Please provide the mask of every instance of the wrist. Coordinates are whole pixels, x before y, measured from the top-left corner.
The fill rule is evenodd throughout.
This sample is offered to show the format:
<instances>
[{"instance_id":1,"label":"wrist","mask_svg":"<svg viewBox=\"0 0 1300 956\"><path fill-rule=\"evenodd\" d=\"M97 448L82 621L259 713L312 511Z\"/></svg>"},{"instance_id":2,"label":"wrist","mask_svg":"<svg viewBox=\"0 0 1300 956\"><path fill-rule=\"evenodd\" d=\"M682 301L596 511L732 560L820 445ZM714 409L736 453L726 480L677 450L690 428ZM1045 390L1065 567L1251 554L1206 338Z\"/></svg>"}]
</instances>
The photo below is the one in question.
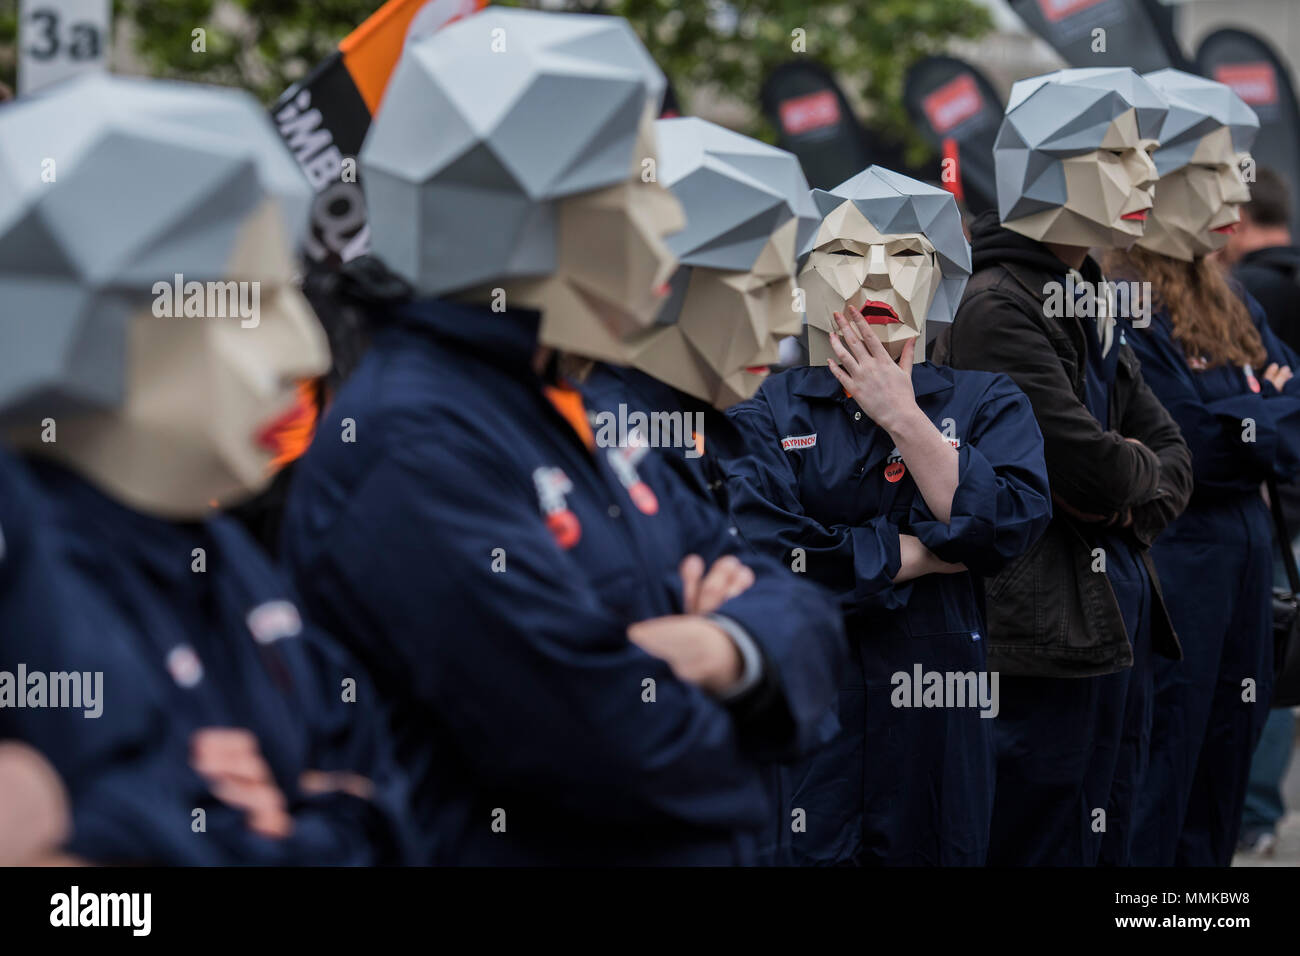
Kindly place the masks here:
<instances>
[{"instance_id":1,"label":"wrist","mask_svg":"<svg viewBox=\"0 0 1300 956\"><path fill-rule=\"evenodd\" d=\"M933 424L913 401L905 408L890 416L888 421L879 421L878 424L887 431L899 447L931 431L937 430Z\"/></svg>"},{"instance_id":2,"label":"wrist","mask_svg":"<svg viewBox=\"0 0 1300 956\"><path fill-rule=\"evenodd\" d=\"M713 645L712 661L707 678L701 683L705 690L716 695L723 694L740 682L744 674L744 660L739 648L726 628L716 620L704 617L703 622L707 625L714 638Z\"/></svg>"}]
</instances>

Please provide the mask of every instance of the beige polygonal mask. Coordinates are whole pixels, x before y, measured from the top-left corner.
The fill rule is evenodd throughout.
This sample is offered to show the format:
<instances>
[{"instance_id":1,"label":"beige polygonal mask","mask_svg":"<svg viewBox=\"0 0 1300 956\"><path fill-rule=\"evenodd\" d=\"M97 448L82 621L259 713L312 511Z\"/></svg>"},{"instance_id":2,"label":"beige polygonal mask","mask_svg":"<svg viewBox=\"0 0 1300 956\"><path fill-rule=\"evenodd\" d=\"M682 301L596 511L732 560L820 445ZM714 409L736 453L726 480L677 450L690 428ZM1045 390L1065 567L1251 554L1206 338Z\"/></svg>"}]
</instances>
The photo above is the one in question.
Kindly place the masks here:
<instances>
[{"instance_id":1,"label":"beige polygonal mask","mask_svg":"<svg viewBox=\"0 0 1300 956\"><path fill-rule=\"evenodd\" d=\"M201 519L214 503L228 504L258 492L270 482L277 422L295 407L301 381L322 374L329 364L325 335L294 285L294 254L307 224L310 189L257 101L243 91L100 74L83 76L0 110L0 380L0 417L5 437L31 454L62 461L110 496L142 512L170 519ZM32 173L48 163L49 179Z\"/></svg>"},{"instance_id":2,"label":"beige polygonal mask","mask_svg":"<svg viewBox=\"0 0 1300 956\"><path fill-rule=\"evenodd\" d=\"M1066 69L1016 82L1012 89L994 147L1000 222L1007 228L1040 241L1078 247L1130 248L1143 232L1145 214L1152 204L1152 187L1157 175L1148 155L1160 137L1169 109L1168 101L1151 83L1127 66Z\"/></svg>"},{"instance_id":3,"label":"beige polygonal mask","mask_svg":"<svg viewBox=\"0 0 1300 956\"><path fill-rule=\"evenodd\" d=\"M797 251L819 220L796 156L698 118L672 118L656 123L660 156L658 177L690 213L685 228L667 240L681 261L653 328L628 341L621 361L722 410L753 395L779 357L779 342L799 332L803 319L793 290Z\"/></svg>"},{"instance_id":4,"label":"beige polygonal mask","mask_svg":"<svg viewBox=\"0 0 1300 956\"><path fill-rule=\"evenodd\" d=\"M1150 154L1157 146L1155 139L1143 139L1139 135L1135 109L1130 109L1110 123L1099 148L1060 160L1067 198L1062 206L1003 223L1006 228L1040 241L1074 246L1128 249L1142 236L1153 200L1156 171Z\"/></svg>"},{"instance_id":5,"label":"beige polygonal mask","mask_svg":"<svg viewBox=\"0 0 1300 956\"><path fill-rule=\"evenodd\" d=\"M668 293L668 281L679 264L665 239L683 227L685 220L680 203L662 183L642 176L643 160L656 160L653 115L647 111L627 182L558 201L555 273L545 277L502 282L507 307L528 307L541 312L540 343L585 358L627 364L624 342L652 326ZM471 297L485 302L486 290L479 289Z\"/></svg>"},{"instance_id":6,"label":"beige polygonal mask","mask_svg":"<svg viewBox=\"0 0 1300 956\"><path fill-rule=\"evenodd\" d=\"M292 248L272 202L266 202L246 218L219 286L204 281L200 290L161 276L154 300L128 319L126 350L127 374L124 400L117 408L56 419L57 441L43 442L35 423L11 436L33 453L66 463L113 497L138 510L174 520L201 518L216 503L233 504L265 488L272 476L271 463L279 452L275 424L298 410L297 382L325 373L330 359L324 332L294 282Z\"/></svg>"},{"instance_id":7,"label":"beige polygonal mask","mask_svg":"<svg viewBox=\"0 0 1300 956\"><path fill-rule=\"evenodd\" d=\"M1248 151L1258 131L1258 117L1234 90L1222 83L1168 68L1144 77L1167 98L1170 105L1160 148L1154 157L1159 174L1156 201L1147 230L1139 244L1145 249L1187 262L1224 246L1239 217L1239 206L1250 199L1241 169L1252 162Z\"/></svg>"},{"instance_id":8,"label":"beige polygonal mask","mask_svg":"<svg viewBox=\"0 0 1300 956\"><path fill-rule=\"evenodd\" d=\"M646 173L656 160L653 125L667 82L626 19L613 17L491 7L406 46L360 153L374 253L423 297L451 296L507 309L526 308L541 311L540 342L584 357L618 360L620 341L652 324L676 261L662 239L681 225L684 215L669 192Z\"/></svg>"},{"instance_id":9,"label":"beige polygonal mask","mask_svg":"<svg viewBox=\"0 0 1300 956\"><path fill-rule=\"evenodd\" d=\"M971 270L970 249L954 197L946 190L873 165L829 191L814 190L812 196L822 220L802 249L807 258L798 282L805 298L808 363L821 366L830 356L829 332L834 328L833 314L849 304L861 309L896 360L908 341L918 340L914 360L923 361L928 337L953 320Z\"/></svg>"},{"instance_id":10,"label":"beige polygonal mask","mask_svg":"<svg viewBox=\"0 0 1300 956\"><path fill-rule=\"evenodd\" d=\"M836 327L834 314L851 305L858 309L884 343L891 356L898 359L907 340L919 339L916 358L919 362L924 356L926 317L943 275L934 245L921 233L881 234L851 201L846 200L826 216L814 239L814 247L799 275L799 286L806 296L809 364L824 365L833 354L828 336Z\"/></svg>"},{"instance_id":11,"label":"beige polygonal mask","mask_svg":"<svg viewBox=\"0 0 1300 956\"><path fill-rule=\"evenodd\" d=\"M1240 206L1250 199L1249 190L1242 180L1241 167L1251 161L1250 154L1234 151L1228 128L1221 128L1201 138L1190 163L1159 179L1156 201L1144 235L1138 243L1142 248L1177 259L1188 261L1224 247L1233 228L1240 220Z\"/></svg>"},{"instance_id":12,"label":"beige polygonal mask","mask_svg":"<svg viewBox=\"0 0 1300 956\"><path fill-rule=\"evenodd\" d=\"M797 220L791 219L778 228L763 246L751 271L716 269L698 266L683 270L684 296L675 324L659 326L627 343L625 363L722 410L753 395L764 381L769 367L779 361L779 343L783 338L800 333L802 315L793 308Z\"/></svg>"}]
</instances>

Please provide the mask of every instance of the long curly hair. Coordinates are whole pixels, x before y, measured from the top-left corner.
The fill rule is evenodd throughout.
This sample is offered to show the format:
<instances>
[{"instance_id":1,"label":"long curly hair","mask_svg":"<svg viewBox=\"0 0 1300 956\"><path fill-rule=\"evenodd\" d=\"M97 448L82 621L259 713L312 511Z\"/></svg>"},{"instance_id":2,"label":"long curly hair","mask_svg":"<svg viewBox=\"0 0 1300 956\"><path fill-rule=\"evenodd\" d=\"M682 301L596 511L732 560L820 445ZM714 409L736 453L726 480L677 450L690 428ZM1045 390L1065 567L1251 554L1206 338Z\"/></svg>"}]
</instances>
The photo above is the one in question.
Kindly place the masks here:
<instances>
[{"instance_id":1,"label":"long curly hair","mask_svg":"<svg viewBox=\"0 0 1300 956\"><path fill-rule=\"evenodd\" d=\"M1203 358L1206 368L1229 364L1240 367L1248 365L1261 372L1268 359L1261 338L1242 299L1235 293L1222 266L1218 261L1200 258L1187 262L1135 247L1128 251L1112 250L1105 255L1104 266L1110 278L1118 276L1151 282L1153 306L1166 310L1171 318L1174 335L1190 362Z\"/></svg>"}]
</instances>

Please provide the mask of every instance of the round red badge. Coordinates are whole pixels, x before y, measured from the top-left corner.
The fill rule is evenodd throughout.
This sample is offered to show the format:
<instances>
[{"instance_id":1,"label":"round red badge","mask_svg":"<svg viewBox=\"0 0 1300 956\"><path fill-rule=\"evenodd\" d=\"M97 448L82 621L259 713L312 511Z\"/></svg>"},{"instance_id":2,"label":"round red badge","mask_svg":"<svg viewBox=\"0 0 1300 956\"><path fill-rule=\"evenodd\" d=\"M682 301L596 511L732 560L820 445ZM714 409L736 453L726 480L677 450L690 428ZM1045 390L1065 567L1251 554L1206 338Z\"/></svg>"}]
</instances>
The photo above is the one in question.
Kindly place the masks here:
<instances>
[{"instance_id":1,"label":"round red badge","mask_svg":"<svg viewBox=\"0 0 1300 956\"><path fill-rule=\"evenodd\" d=\"M570 510L566 510L554 512L546 516L546 523L560 547L567 550L576 545L581 538L581 530L580 523L576 515Z\"/></svg>"},{"instance_id":2,"label":"round red badge","mask_svg":"<svg viewBox=\"0 0 1300 956\"><path fill-rule=\"evenodd\" d=\"M887 481L894 483L899 482L905 473L905 465L900 461L887 464L884 470L884 475Z\"/></svg>"}]
</instances>

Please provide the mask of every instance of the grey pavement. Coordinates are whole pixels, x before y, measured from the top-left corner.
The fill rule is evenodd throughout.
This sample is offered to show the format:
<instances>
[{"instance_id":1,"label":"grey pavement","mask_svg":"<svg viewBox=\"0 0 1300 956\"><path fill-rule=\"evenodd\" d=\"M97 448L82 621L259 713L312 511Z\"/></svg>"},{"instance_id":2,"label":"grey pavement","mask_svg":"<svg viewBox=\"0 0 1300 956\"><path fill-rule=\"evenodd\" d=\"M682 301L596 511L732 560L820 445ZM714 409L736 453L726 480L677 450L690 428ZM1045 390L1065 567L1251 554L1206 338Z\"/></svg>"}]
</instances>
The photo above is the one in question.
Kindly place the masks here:
<instances>
[{"instance_id":1,"label":"grey pavement","mask_svg":"<svg viewBox=\"0 0 1300 956\"><path fill-rule=\"evenodd\" d=\"M1300 737L1298 737L1284 785L1284 797L1288 812L1278 829L1278 840L1273 852L1269 857L1238 853L1233 860L1233 866L1300 866Z\"/></svg>"}]
</instances>

